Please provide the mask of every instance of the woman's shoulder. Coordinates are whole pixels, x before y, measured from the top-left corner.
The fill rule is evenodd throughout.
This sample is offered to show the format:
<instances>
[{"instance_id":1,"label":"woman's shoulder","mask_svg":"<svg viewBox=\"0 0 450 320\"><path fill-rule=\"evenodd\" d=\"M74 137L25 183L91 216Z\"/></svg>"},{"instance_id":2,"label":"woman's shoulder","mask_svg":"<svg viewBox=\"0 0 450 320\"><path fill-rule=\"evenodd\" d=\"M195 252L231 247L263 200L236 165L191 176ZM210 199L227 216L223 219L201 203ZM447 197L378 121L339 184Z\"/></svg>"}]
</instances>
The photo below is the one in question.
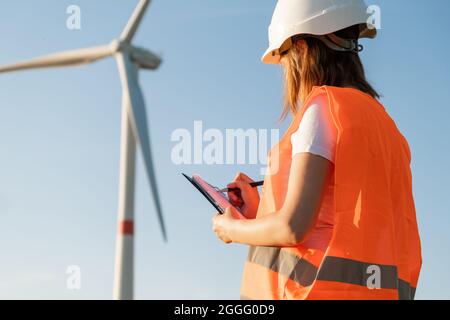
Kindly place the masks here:
<instances>
[{"instance_id":1,"label":"woman's shoulder","mask_svg":"<svg viewBox=\"0 0 450 320\"><path fill-rule=\"evenodd\" d=\"M305 101L303 105L303 108L305 113L316 112L320 111L324 112L328 109L329 103L328 94L324 87L314 87L309 96Z\"/></svg>"},{"instance_id":2,"label":"woman's shoulder","mask_svg":"<svg viewBox=\"0 0 450 320\"><path fill-rule=\"evenodd\" d=\"M386 110L384 106L380 101L369 94L355 87L342 87L330 86L325 85L325 86L314 86L308 98L305 102L305 107L318 102L333 109L337 106L341 112L348 112L353 113L357 111L362 112L369 110L372 112L379 111L385 112ZM366 108L362 108L362 106L366 106Z\"/></svg>"}]
</instances>

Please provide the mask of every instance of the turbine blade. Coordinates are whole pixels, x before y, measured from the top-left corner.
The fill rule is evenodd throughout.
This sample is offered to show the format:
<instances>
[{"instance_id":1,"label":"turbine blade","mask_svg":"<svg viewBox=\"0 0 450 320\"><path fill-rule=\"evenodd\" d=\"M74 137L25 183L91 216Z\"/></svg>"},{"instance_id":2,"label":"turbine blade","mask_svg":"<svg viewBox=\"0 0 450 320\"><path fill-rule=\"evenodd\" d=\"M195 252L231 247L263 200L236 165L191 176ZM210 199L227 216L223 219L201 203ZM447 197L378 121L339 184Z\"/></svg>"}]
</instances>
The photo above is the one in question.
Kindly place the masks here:
<instances>
[{"instance_id":1,"label":"turbine blade","mask_svg":"<svg viewBox=\"0 0 450 320\"><path fill-rule=\"evenodd\" d=\"M109 56L114 52L110 45L96 47L83 49L68 51L52 54L33 59L26 61L4 66L0 66L0 73L31 69L68 66L90 63Z\"/></svg>"},{"instance_id":2,"label":"turbine blade","mask_svg":"<svg viewBox=\"0 0 450 320\"><path fill-rule=\"evenodd\" d=\"M144 15L149 4L150 4L150 0L141 0L138 4L135 10L127 24L121 35L120 40L126 42L130 43L131 42Z\"/></svg>"},{"instance_id":3,"label":"turbine blade","mask_svg":"<svg viewBox=\"0 0 450 320\"><path fill-rule=\"evenodd\" d=\"M141 148L148 179L150 184L155 205L164 240L167 241L167 235L163 217L159 194L156 180L150 143L149 133L144 99L138 81L137 67L131 62L130 57L126 54L118 53L116 57L121 78L124 96L129 100L129 104L131 107L129 111L132 128L137 141Z\"/></svg>"}]
</instances>

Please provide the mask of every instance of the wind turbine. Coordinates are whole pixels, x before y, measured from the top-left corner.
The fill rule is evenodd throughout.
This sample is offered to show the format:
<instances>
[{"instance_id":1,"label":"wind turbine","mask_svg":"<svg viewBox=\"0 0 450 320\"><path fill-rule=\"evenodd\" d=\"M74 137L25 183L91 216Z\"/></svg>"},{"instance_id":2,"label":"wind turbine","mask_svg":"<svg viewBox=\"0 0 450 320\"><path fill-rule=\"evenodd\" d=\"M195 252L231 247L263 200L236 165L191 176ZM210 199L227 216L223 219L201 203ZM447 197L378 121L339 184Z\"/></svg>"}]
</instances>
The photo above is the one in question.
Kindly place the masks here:
<instances>
[{"instance_id":1,"label":"wind turbine","mask_svg":"<svg viewBox=\"0 0 450 320\"><path fill-rule=\"evenodd\" d=\"M148 180L149 180L162 234L166 242L167 238L153 165L146 111L144 99L138 81L138 72L140 68L153 70L157 69L161 63L161 58L146 49L135 46L131 43L151 0L140 0L134 12L119 39L115 39L108 45L57 53L26 61L6 66L0 66L0 73L42 68L72 66L91 63L104 58L112 56L116 58L121 80L123 93L122 104L121 143L118 218L118 230L116 248L114 286L113 299L133 299L134 265L134 200L135 156L137 143L141 148Z\"/></svg>"}]
</instances>

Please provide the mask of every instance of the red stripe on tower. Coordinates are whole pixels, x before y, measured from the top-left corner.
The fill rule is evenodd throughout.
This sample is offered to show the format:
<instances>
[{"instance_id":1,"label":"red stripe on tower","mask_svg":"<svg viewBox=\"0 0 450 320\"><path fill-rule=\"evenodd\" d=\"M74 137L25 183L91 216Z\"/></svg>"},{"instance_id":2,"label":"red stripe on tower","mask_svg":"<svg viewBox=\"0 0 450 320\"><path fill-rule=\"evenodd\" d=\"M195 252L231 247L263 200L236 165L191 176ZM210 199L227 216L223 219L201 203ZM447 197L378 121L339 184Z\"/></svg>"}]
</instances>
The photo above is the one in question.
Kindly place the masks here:
<instances>
[{"instance_id":1,"label":"red stripe on tower","mask_svg":"<svg viewBox=\"0 0 450 320\"><path fill-rule=\"evenodd\" d=\"M119 223L119 233L125 235L133 235L134 231L134 222L131 220L124 220Z\"/></svg>"}]
</instances>

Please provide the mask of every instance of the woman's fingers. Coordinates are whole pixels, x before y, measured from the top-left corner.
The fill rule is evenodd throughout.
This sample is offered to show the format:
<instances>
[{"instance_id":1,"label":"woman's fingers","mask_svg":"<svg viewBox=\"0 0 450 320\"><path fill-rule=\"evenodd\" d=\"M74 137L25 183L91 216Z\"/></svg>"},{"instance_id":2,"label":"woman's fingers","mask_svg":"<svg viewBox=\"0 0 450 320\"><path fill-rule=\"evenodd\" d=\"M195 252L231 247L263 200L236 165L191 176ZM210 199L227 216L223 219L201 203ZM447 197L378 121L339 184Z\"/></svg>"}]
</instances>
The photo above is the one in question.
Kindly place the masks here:
<instances>
[{"instance_id":1,"label":"woman's fingers","mask_svg":"<svg viewBox=\"0 0 450 320\"><path fill-rule=\"evenodd\" d=\"M235 188L239 190L237 191L231 191L228 193L230 201L235 207L240 208L248 201L253 191L252 188L249 183L241 181L237 181L232 183L227 187L231 188Z\"/></svg>"},{"instance_id":2,"label":"woman's fingers","mask_svg":"<svg viewBox=\"0 0 450 320\"><path fill-rule=\"evenodd\" d=\"M237 186L235 182L232 182L228 184L227 187L228 188L237 188Z\"/></svg>"},{"instance_id":3,"label":"woman's fingers","mask_svg":"<svg viewBox=\"0 0 450 320\"><path fill-rule=\"evenodd\" d=\"M234 206L240 206L243 204L243 200L241 196L241 193L237 184L233 182L233 183L228 184L227 188L228 187L230 189L239 189L237 190L229 191L228 194L230 201Z\"/></svg>"},{"instance_id":4,"label":"woman's fingers","mask_svg":"<svg viewBox=\"0 0 450 320\"><path fill-rule=\"evenodd\" d=\"M259 193L257 188L253 188L250 184L255 181L243 173L238 173L234 179L227 187L234 190L228 192L228 196L232 205L237 208L248 218L252 219L256 217L256 214L259 203Z\"/></svg>"},{"instance_id":5,"label":"woman's fingers","mask_svg":"<svg viewBox=\"0 0 450 320\"><path fill-rule=\"evenodd\" d=\"M234 179L233 183L234 182L241 181L249 183L254 182L252 179L245 174L240 172L241 173L238 173Z\"/></svg>"},{"instance_id":6,"label":"woman's fingers","mask_svg":"<svg viewBox=\"0 0 450 320\"><path fill-rule=\"evenodd\" d=\"M245 199L243 193L247 193L248 191L252 189L252 188L248 182L241 181L237 181L232 184L235 185L231 188L235 188L240 190L238 191L230 191L233 192L238 193L238 194L241 198Z\"/></svg>"},{"instance_id":7,"label":"woman's fingers","mask_svg":"<svg viewBox=\"0 0 450 320\"><path fill-rule=\"evenodd\" d=\"M231 201L235 201L235 202L240 200L240 199L234 192L230 192L229 191L228 196Z\"/></svg>"},{"instance_id":8,"label":"woman's fingers","mask_svg":"<svg viewBox=\"0 0 450 320\"><path fill-rule=\"evenodd\" d=\"M230 201L232 205L238 207L242 205L243 203L243 202L242 198L241 198L234 193L229 193L228 196Z\"/></svg>"},{"instance_id":9,"label":"woman's fingers","mask_svg":"<svg viewBox=\"0 0 450 320\"><path fill-rule=\"evenodd\" d=\"M228 192L228 196L232 205L238 208L242 208L252 195L254 191L250 184L253 180L243 173L238 173L235 178L234 181L226 186L230 189L237 189Z\"/></svg>"}]
</instances>

